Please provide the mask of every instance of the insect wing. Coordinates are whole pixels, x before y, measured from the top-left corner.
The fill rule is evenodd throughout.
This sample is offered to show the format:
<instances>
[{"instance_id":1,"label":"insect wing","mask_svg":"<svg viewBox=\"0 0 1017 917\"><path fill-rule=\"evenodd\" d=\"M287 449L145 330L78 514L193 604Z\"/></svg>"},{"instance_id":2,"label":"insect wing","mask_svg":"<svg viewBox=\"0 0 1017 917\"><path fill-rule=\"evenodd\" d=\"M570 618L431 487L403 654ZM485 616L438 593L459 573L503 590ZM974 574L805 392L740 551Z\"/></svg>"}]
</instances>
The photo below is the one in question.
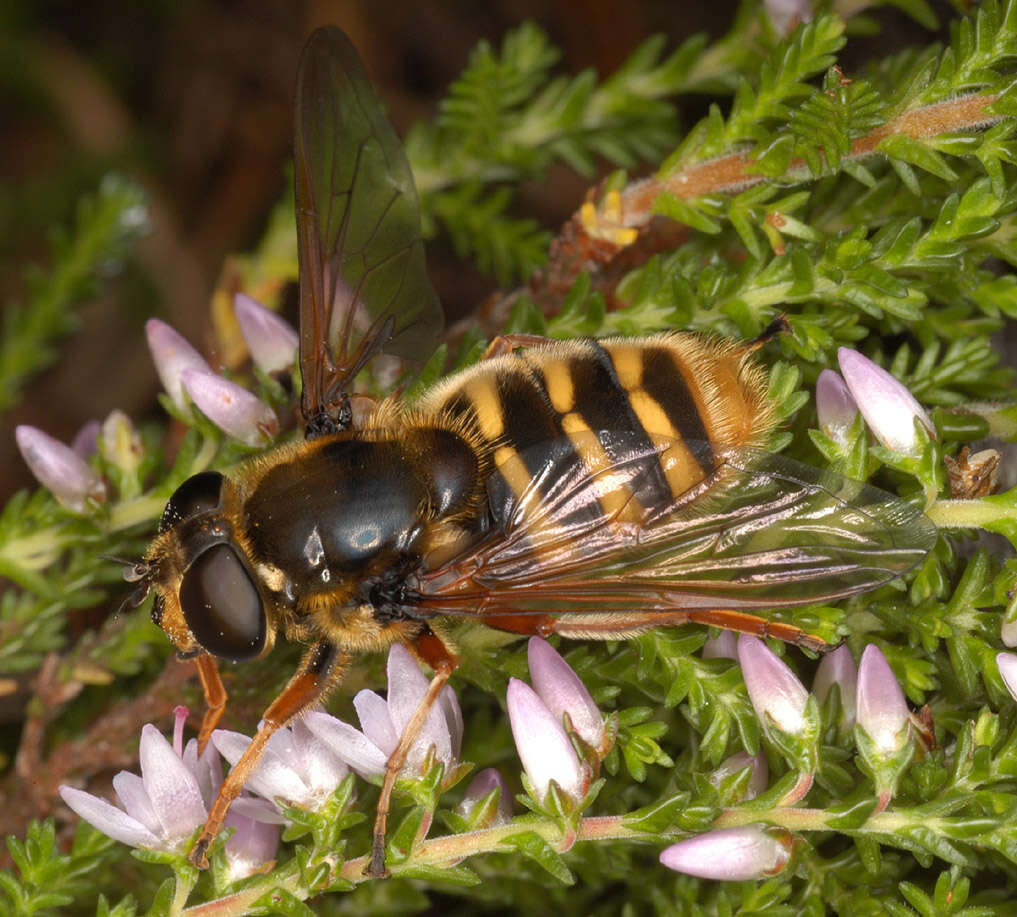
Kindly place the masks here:
<instances>
[{"instance_id":1,"label":"insect wing","mask_svg":"<svg viewBox=\"0 0 1017 917\"><path fill-rule=\"evenodd\" d=\"M296 205L300 279L300 364L303 381L303 413L308 420L328 411L347 390L353 377L378 350L414 361L424 361L435 348L442 324L441 308L426 271L416 192L410 168L399 139L385 117L355 49L340 28L328 27L314 31L303 52L297 79L294 140Z\"/></svg>"},{"instance_id":2,"label":"insect wing","mask_svg":"<svg viewBox=\"0 0 1017 917\"><path fill-rule=\"evenodd\" d=\"M746 609L798 605L834 600L882 585L917 565L936 542L936 528L918 509L876 488L773 455L748 449L713 449L717 467L711 475L676 498L652 500L661 469L675 460L667 443L646 447L627 442L624 434L595 434L601 443L611 439L614 462L592 473L575 458L574 439L537 447L548 454L542 469L517 498L498 473L489 482L489 496L496 523L491 532L452 562L421 577L419 588L424 606L448 614L511 614L640 611L716 608ZM622 488L628 496L610 512L604 512L604 496ZM529 466L534 456L521 453Z\"/></svg>"}]
</instances>

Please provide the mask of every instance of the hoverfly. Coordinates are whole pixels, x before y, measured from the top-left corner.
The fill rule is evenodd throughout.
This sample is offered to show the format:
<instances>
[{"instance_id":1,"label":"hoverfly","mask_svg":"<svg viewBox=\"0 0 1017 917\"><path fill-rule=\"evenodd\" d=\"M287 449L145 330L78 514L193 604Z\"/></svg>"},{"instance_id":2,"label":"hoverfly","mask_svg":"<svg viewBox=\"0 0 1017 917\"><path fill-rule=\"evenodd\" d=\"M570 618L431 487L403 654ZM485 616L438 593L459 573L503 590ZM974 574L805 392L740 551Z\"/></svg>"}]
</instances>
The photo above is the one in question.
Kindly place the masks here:
<instances>
[{"instance_id":1,"label":"hoverfly","mask_svg":"<svg viewBox=\"0 0 1017 917\"><path fill-rule=\"evenodd\" d=\"M497 339L481 363L439 382L410 407L391 397L357 420L351 405L352 379L379 352L422 362L437 345L441 308L426 276L416 195L407 161L347 37L335 27L313 33L298 68L295 114L295 173L300 276L300 365L305 440L280 446L235 473L201 472L173 493L139 571L138 602L154 589L153 617L184 656L195 656L208 704L199 740L206 743L227 702L215 658L240 661L267 655L279 635L310 644L298 670L264 715L262 727L225 781L190 858L199 866L271 734L337 686L352 656L403 643L435 673L426 697L389 762L375 826L372 872L383 873L385 824L393 783L417 730L458 661L442 630L443 616L468 617L511 633L606 639L690 621L771 636L819 650L824 642L752 611L838 599L885 583L917 564L934 544L937 531L921 512L884 492L759 451L776 424L763 370L752 358L753 345L672 332L632 339L553 341L536 338Z\"/></svg>"}]
</instances>

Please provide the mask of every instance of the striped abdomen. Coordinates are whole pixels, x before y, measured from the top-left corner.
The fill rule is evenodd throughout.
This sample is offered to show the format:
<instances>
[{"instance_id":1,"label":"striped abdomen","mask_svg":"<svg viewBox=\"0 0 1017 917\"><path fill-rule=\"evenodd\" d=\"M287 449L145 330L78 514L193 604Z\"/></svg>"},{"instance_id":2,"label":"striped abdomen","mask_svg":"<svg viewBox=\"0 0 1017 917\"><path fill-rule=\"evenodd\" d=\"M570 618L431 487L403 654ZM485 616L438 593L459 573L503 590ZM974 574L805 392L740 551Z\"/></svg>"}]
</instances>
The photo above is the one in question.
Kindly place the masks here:
<instances>
[{"instance_id":1,"label":"striped abdomen","mask_svg":"<svg viewBox=\"0 0 1017 917\"><path fill-rule=\"evenodd\" d=\"M556 342L484 362L441 383L426 395L421 406L426 413L450 415L476 433L476 441L489 454L511 491L520 496L552 456L560 460L562 450L570 450L589 473L603 473L599 497L603 511L623 521L630 509L672 501L714 471L716 449L727 446L760 445L774 424L765 389L765 373L752 362L746 346L691 334L663 334L649 337ZM605 473L633 451L651 456L630 479Z\"/></svg>"}]
</instances>

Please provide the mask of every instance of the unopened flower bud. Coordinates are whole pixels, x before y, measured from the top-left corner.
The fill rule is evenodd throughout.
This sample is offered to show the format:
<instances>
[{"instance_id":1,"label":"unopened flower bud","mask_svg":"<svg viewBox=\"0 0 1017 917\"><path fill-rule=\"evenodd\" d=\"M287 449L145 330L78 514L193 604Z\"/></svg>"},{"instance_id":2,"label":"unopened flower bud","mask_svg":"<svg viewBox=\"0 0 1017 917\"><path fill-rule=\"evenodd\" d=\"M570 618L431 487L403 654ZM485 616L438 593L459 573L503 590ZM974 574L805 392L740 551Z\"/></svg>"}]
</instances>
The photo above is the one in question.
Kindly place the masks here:
<instances>
[{"instance_id":1,"label":"unopened flower bud","mask_svg":"<svg viewBox=\"0 0 1017 917\"><path fill-rule=\"evenodd\" d=\"M89 499L102 501L106 494L105 486L99 475L70 447L35 427L28 425L19 425L15 431L17 445L27 465L34 475L54 496L61 504L76 512L84 512Z\"/></svg>"},{"instance_id":2,"label":"unopened flower bud","mask_svg":"<svg viewBox=\"0 0 1017 917\"><path fill-rule=\"evenodd\" d=\"M813 684L813 693L819 703L823 704L834 684L838 686L842 718L845 728L852 729L856 719L857 670L852 654L845 643L824 655L817 669Z\"/></svg>"},{"instance_id":3,"label":"unopened flower bud","mask_svg":"<svg viewBox=\"0 0 1017 917\"><path fill-rule=\"evenodd\" d=\"M858 413L858 407L842 377L835 370L825 369L819 375L816 386L816 402L818 421L821 430L832 439L842 443L846 440L847 432Z\"/></svg>"},{"instance_id":4,"label":"unopened flower bud","mask_svg":"<svg viewBox=\"0 0 1017 917\"><path fill-rule=\"evenodd\" d=\"M996 656L998 669L1005 685L1016 701L1017 699L1017 654L1002 652Z\"/></svg>"},{"instance_id":5,"label":"unopened flower bud","mask_svg":"<svg viewBox=\"0 0 1017 917\"><path fill-rule=\"evenodd\" d=\"M765 828L760 825L719 829L682 841L667 848L660 855L660 862L670 869L701 878L734 881L758 879L776 875L786 867L792 853L792 837L786 829Z\"/></svg>"},{"instance_id":6,"label":"unopened flower bud","mask_svg":"<svg viewBox=\"0 0 1017 917\"><path fill-rule=\"evenodd\" d=\"M101 425L98 420L93 419L84 424L75 435L70 446L77 455L86 460L96 453L98 449L98 440L101 429Z\"/></svg>"},{"instance_id":7,"label":"unopened flower bud","mask_svg":"<svg viewBox=\"0 0 1017 917\"><path fill-rule=\"evenodd\" d=\"M704 644L701 651L701 655L703 659L724 658L737 660L738 656L737 649L737 641L733 631L723 630L715 637L709 637Z\"/></svg>"},{"instance_id":8,"label":"unopened flower bud","mask_svg":"<svg viewBox=\"0 0 1017 917\"><path fill-rule=\"evenodd\" d=\"M563 793L575 800L580 800L586 793L586 776L577 755L562 726L559 718L550 711L533 689L519 679L511 678L507 692L507 706L512 732L519 756L539 801L546 801L551 781L555 781Z\"/></svg>"},{"instance_id":9,"label":"unopened flower bud","mask_svg":"<svg viewBox=\"0 0 1017 917\"><path fill-rule=\"evenodd\" d=\"M244 293L237 293L234 299L234 309L243 336L255 365L266 374L289 368L293 365L298 346L298 334L284 319Z\"/></svg>"},{"instance_id":10,"label":"unopened flower bud","mask_svg":"<svg viewBox=\"0 0 1017 917\"><path fill-rule=\"evenodd\" d=\"M809 696L807 691L789 667L770 650L760 638L742 634L738 639L738 655L750 700L761 723L766 724L768 715L782 732L792 735L799 735L805 728L805 711Z\"/></svg>"},{"instance_id":11,"label":"unopened flower bud","mask_svg":"<svg viewBox=\"0 0 1017 917\"><path fill-rule=\"evenodd\" d=\"M493 791L497 789L499 793L496 806L488 819L481 825L475 827L489 827L505 824L512 819L512 797L508 786L504 778L496 768L487 768L477 773L467 788L464 798L458 807L459 814L466 818L471 818L474 814L477 805Z\"/></svg>"},{"instance_id":12,"label":"unopened flower bud","mask_svg":"<svg viewBox=\"0 0 1017 917\"><path fill-rule=\"evenodd\" d=\"M531 678L536 692L547 707L560 721L567 715L576 734L593 749L600 750L605 736L604 719L581 679L561 656L545 640L534 636L528 643L528 658Z\"/></svg>"},{"instance_id":13,"label":"unopened flower bud","mask_svg":"<svg viewBox=\"0 0 1017 917\"><path fill-rule=\"evenodd\" d=\"M179 410L187 410L187 401L181 374L187 370L194 370L212 373L211 367L192 345L169 325L157 319L151 319L146 324L146 336L156 369L164 389Z\"/></svg>"},{"instance_id":14,"label":"unopened flower bud","mask_svg":"<svg viewBox=\"0 0 1017 917\"><path fill-rule=\"evenodd\" d=\"M879 441L887 448L904 455L916 455L915 418L919 420L931 436L935 436L935 428L929 416L907 388L887 371L853 349L842 347L838 350L838 361L846 384L868 426Z\"/></svg>"},{"instance_id":15,"label":"unopened flower bud","mask_svg":"<svg viewBox=\"0 0 1017 917\"><path fill-rule=\"evenodd\" d=\"M753 755L743 751L730 756L721 763L711 774L709 778L710 783L717 786L730 777L749 767L751 772L742 801L754 798L764 791L767 787L769 778L768 765L765 756L761 753Z\"/></svg>"},{"instance_id":16,"label":"unopened flower bud","mask_svg":"<svg viewBox=\"0 0 1017 917\"><path fill-rule=\"evenodd\" d=\"M185 370L181 376L183 384L194 403L207 417L228 434L250 446L263 445L278 430L278 421L272 409L246 389L214 373L195 370Z\"/></svg>"},{"instance_id":17,"label":"unopened flower bud","mask_svg":"<svg viewBox=\"0 0 1017 917\"><path fill-rule=\"evenodd\" d=\"M127 415L119 410L113 410L102 424L101 435L104 456L108 462L129 473L137 471L142 459L144 450L140 437Z\"/></svg>"},{"instance_id":18,"label":"unopened flower bud","mask_svg":"<svg viewBox=\"0 0 1017 917\"><path fill-rule=\"evenodd\" d=\"M902 690L882 651L876 645L870 644L865 647L858 667L856 701L858 726L863 729L879 751L888 757L900 751L908 739L907 727L910 721L909 710Z\"/></svg>"}]
</instances>

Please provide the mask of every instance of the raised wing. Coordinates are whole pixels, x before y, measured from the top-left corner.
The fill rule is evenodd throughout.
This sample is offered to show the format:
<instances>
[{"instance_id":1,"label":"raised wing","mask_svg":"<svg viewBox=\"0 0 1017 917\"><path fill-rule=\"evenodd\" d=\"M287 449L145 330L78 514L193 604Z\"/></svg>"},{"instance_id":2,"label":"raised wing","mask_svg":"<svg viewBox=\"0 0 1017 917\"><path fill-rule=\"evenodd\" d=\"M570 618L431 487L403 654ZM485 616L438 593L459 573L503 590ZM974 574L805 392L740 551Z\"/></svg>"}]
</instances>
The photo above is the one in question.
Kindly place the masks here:
<instances>
[{"instance_id":1,"label":"raised wing","mask_svg":"<svg viewBox=\"0 0 1017 917\"><path fill-rule=\"evenodd\" d=\"M613 437L611 466L591 474L575 457L575 450L550 443L542 470L518 498L496 473L488 487L495 524L477 543L449 563L422 575L414 586L422 606L437 613L479 615L673 611L687 609L748 609L798 605L834 600L880 586L917 565L935 544L937 529L918 509L876 488L773 455L751 450L713 448L719 464L711 475L676 499L650 500L661 463L669 462L667 442L647 449L625 442L625 436L598 432L600 441ZM633 497L612 513L603 512L601 496L623 485ZM528 468L537 464L523 453Z\"/></svg>"},{"instance_id":2,"label":"raised wing","mask_svg":"<svg viewBox=\"0 0 1017 917\"><path fill-rule=\"evenodd\" d=\"M354 47L340 28L330 27L315 30L304 49L298 73L295 106L294 154L300 284L300 365L303 383L302 409L310 436L343 426L340 417L352 379L374 354L381 351L413 361L424 361L435 348L442 325L442 310L426 273L416 191L403 147L384 115Z\"/></svg>"}]
</instances>

